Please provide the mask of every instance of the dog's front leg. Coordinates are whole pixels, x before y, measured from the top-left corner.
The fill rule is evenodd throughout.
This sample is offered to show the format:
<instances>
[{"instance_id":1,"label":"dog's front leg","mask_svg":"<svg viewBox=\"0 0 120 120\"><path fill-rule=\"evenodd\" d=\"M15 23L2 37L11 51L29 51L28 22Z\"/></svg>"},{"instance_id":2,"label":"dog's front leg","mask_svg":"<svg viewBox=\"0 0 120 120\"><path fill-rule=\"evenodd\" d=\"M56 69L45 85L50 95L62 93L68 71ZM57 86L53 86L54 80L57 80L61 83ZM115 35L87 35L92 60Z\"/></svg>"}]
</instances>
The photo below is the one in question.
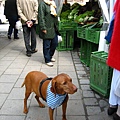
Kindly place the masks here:
<instances>
[{"instance_id":1,"label":"dog's front leg","mask_svg":"<svg viewBox=\"0 0 120 120\"><path fill-rule=\"evenodd\" d=\"M62 109L63 115L62 116L62 120L67 120L66 117L66 112L68 99L68 95L67 95L65 100L62 105Z\"/></svg>"},{"instance_id":2,"label":"dog's front leg","mask_svg":"<svg viewBox=\"0 0 120 120\"><path fill-rule=\"evenodd\" d=\"M50 120L53 120L54 109L51 109L49 106L49 116Z\"/></svg>"}]
</instances>

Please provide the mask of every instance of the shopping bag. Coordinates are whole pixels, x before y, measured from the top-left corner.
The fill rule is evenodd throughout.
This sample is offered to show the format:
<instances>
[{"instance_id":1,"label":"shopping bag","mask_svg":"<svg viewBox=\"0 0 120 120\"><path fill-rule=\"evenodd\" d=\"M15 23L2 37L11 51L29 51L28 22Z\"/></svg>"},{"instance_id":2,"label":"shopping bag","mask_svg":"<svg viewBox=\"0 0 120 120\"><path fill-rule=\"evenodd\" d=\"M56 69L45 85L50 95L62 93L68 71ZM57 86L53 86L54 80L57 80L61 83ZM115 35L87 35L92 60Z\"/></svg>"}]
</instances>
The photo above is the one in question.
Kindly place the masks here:
<instances>
[{"instance_id":1,"label":"shopping bag","mask_svg":"<svg viewBox=\"0 0 120 120\"><path fill-rule=\"evenodd\" d=\"M59 34L58 37L58 43L62 42L62 38Z\"/></svg>"},{"instance_id":2,"label":"shopping bag","mask_svg":"<svg viewBox=\"0 0 120 120\"><path fill-rule=\"evenodd\" d=\"M16 27L15 25L16 29L20 30L18 29L22 29L22 24L20 20L19 19L16 23Z\"/></svg>"}]
</instances>

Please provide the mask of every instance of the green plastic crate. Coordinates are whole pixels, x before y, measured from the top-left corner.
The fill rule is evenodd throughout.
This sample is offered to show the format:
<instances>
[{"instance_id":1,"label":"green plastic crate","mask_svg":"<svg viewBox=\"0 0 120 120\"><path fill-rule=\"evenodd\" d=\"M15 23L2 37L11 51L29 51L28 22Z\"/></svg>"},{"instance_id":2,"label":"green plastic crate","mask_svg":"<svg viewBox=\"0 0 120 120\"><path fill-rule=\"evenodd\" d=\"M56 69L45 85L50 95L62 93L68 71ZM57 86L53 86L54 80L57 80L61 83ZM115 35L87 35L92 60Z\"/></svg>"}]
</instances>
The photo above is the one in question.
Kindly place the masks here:
<instances>
[{"instance_id":1,"label":"green plastic crate","mask_svg":"<svg viewBox=\"0 0 120 120\"><path fill-rule=\"evenodd\" d=\"M74 31L67 31L67 48L65 49L69 50L73 50L74 44Z\"/></svg>"},{"instance_id":2,"label":"green plastic crate","mask_svg":"<svg viewBox=\"0 0 120 120\"><path fill-rule=\"evenodd\" d=\"M74 31L62 31L61 33L60 31L62 38L62 42L58 43L58 45L57 50L60 51L64 51L73 50L74 42Z\"/></svg>"},{"instance_id":3,"label":"green plastic crate","mask_svg":"<svg viewBox=\"0 0 120 120\"><path fill-rule=\"evenodd\" d=\"M59 21L59 28L60 32L62 30L77 30L78 23L77 23L73 21Z\"/></svg>"},{"instance_id":4,"label":"green plastic crate","mask_svg":"<svg viewBox=\"0 0 120 120\"><path fill-rule=\"evenodd\" d=\"M86 32L87 28L81 27L77 27L77 37L79 38L86 39Z\"/></svg>"},{"instance_id":5,"label":"green plastic crate","mask_svg":"<svg viewBox=\"0 0 120 120\"><path fill-rule=\"evenodd\" d=\"M91 53L98 50L98 44L95 44L90 42L83 39L81 39L80 53L80 61L86 65L86 66L90 66L90 59Z\"/></svg>"},{"instance_id":6,"label":"green plastic crate","mask_svg":"<svg viewBox=\"0 0 120 120\"><path fill-rule=\"evenodd\" d=\"M65 51L67 46L65 45L67 45L66 36L66 31L61 31L63 32L60 31L62 38L62 42L58 43L58 45L57 50L60 51Z\"/></svg>"},{"instance_id":7,"label":"green plastic crate","mask_svg":"<svg viewBox=\"0 0 120 120\"><path fill-rule=\"evenodd\" d=\"M86 40L94 43L97 44L99 43L100 35L100 29L98 28L89 28L87 29L86 30L86 37L85 35Z\"/></svg>"},{"instance_id":8,"label":"green plastic crate","mask_svg":"<svg viewBox=\"0 0 120 120\"><path fill-rule=\"evenodd\" d=\"M101 95L105 97L108 97L109 95L111 85L112 75L113 69L111 67L107 66L106 61L108 54L106 52L102 51L95 51L97 52L93 52L91 55L90 64L90 88L92 89Z\"/></svg>"}]
</instances>

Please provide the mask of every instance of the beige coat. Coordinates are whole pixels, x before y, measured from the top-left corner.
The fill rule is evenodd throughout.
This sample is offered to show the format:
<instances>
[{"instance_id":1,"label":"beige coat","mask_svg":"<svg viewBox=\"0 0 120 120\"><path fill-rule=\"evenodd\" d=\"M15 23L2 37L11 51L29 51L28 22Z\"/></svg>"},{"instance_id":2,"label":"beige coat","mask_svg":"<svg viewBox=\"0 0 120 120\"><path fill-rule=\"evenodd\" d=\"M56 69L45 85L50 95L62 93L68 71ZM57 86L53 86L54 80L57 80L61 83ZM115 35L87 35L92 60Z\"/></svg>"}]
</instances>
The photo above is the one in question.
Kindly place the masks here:
<instances>
[{"instance_id":1,"label":"beige coat","mask_svg":"<svg viewBox=\"0 0 120 120\"><path fill-rule=\"evenodd\" d=\"M37 18L38 16L38 0L17 0L17 5L18 13L21 19L22 24L25 25L25 22L28 20L35 20L35 24L39 23L38 22Z\"/></svg>"}]
</instances>

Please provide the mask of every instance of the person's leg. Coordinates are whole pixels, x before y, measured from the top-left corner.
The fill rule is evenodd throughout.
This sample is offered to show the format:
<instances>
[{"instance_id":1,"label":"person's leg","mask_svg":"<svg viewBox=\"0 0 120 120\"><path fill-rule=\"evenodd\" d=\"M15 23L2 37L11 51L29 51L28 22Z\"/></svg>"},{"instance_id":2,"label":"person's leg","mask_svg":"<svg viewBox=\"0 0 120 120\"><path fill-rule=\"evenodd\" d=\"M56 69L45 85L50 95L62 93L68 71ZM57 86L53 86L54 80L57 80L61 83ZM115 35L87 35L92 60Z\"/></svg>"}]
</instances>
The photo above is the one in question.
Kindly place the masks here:
<instances>
[{"instance_id":1,"label":"person's leg","mask_svg":"<svg viewBox=\"0 0 120 120\"><path fill-rule=\"evenodd\" d=\"M14 16L13 18L13 22L14 34L14 39L19 39L18 34L18 29L16 29L16 23L18 20L17 16Z\"/></svg>"},{"instance_id":2,"label":"person's leg","mask_svg":"<svg viewBox=\"0 0 120 120\"><path fill-rule=\"evenodd\" d=\"M36 26L32 26L31 29L31 50L34 52L36 49Z\"/></svg>"},{"instance_id":3,"label":"person's leg","mask_svg":"<svg viewBox=\"0 0 120 120\"><path fill-rule=\"evenodd\" d=\"M8 19L9 24L8 33L8 39L11 39L11 37L13 30L14 27L12 18L10 16Z\"/></svg>"},{"instance_id":4,"label":"person's leg","mask_svg":"<svg viewBox=\"0 0 120 120\"><path fill-rule=\"evenodd\" d=\"M30 28L26 27L28 26L23 26L23 33L25 45L27 51L26 52L27 54L31 54L31 50L30 41Z\"/></svg>"},{"instance_id":5,"label":"person's leg","mask_svg":"<svg viewBox=\"0 0 120 120\"><path fill-rule=\"evenodd\" d=\"M119 79L118 79L120 75L120 71L119 71L115 69L113 71L113 75L112 80L110 94L109 101L110 107L108 109L108 115L112 115L113 113L117 111L118 101L118 96L115 95L115 90L117 83Z\"/></svg>"},{"instance_id":6,"label":"person's leg","mask_svg":"<svg viewBox=\"0 0 120 120\"><path fill-rule=\"evenodd\" d=\"M54 38L53 39L52 41L51 39L50 52L50 59L51 59L55 52L56 48L58 45L58 36L56 34Z\"/></svg>"},{"instance_id":7,"label":"person's leg","mask_svg":"<svg viewBox=\"0 0 120 120\"><path fill-rule=\"evenodd\" d=\"M51 40L43 40L43 54L45 59L45 63L47 63L51 62L50 53L50 48Z\"/></svg>"}]
</instances>

